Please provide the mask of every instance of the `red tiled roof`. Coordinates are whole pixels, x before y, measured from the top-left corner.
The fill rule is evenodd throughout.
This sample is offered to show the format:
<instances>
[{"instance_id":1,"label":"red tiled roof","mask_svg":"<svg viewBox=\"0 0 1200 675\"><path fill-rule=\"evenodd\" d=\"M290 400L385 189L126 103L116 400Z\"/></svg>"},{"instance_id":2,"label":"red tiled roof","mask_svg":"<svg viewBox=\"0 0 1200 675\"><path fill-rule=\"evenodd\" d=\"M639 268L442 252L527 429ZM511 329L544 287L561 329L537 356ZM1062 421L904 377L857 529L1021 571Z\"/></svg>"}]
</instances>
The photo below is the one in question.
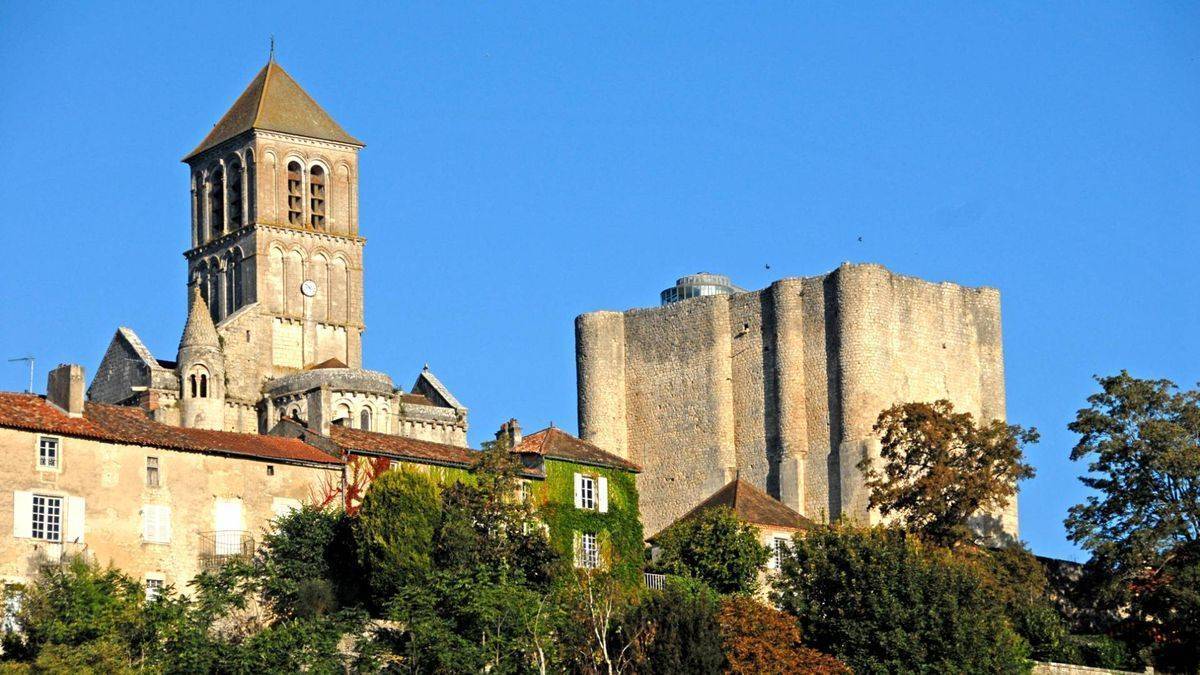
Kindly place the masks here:
<instances>
[{"instance_id":1,"label":"red tiled roof","mask_svg":"<svg viewBox=\"0 0 1200 675\"><path fill-rule=\"evenodd\" d=\"M755 486L741 479L736 478L674 522L679 522L691 518L708 509L721 506L730 507L738 519L746 523L800 530L816 527L812 521L764 492Z\"/></svg>"},{"instance_id":2,"label":"red tiled roof","mask_svg":"<svg viewBox=\"0 0 1200 675\"><path fill-rule=\"evenodd\" d=\"M619 468L637 472L642 471L640 466L572 435L556 427L550 427L524 437L512 451L516 453L529 453L541 455L550 458L595 465Z\"/></svg>"},{"instance_id":3,"label":"red tiled roof","mask_svg":"<svg viewBox=\"0 0 1200 675\"><path fill-rule=\"evenodd\" d=\"M193 452L234 455L267 460L339 465L341 461L299 440L272 436L185 428L167 425L150 419L143 409L87 402L82 417L72 418L40 396L0 391L0 427L126 444Z\"/></svg>"},{"instance_id":4,"label":"red tiled roof","mask_svg":"<svg viewBox=\"0 0 1200 675\"><path fill-rule=\"evenodd\" d=\"M330 430L330 438L339 446L350 452L362 452L383 455L404 460L454 465L469 468L475 463L479 456L479 451L469 448L375 432L366 431L334 425ZM525 468L524 473L529 476L542 477L541 473Z\"/></svg>"}]
</instances>

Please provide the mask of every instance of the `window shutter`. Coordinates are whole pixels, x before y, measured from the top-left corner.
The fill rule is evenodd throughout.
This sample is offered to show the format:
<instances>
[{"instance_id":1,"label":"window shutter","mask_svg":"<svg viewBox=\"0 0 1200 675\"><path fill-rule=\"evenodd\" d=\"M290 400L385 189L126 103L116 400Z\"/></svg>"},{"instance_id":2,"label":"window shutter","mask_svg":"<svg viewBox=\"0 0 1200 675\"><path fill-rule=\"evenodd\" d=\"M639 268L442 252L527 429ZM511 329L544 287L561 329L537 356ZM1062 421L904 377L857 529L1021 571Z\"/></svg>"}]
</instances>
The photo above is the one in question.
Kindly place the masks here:
<instances>
[{"instance_id":1,"label":"window shutter","mask_svg":"<svg viewBox=\"0 0 1200 675\"><path fill-rule=\"evenodd\" d=\"M608 481L606 477L600 476L598 479L598 498L597 502L598 506L598 511L601 513L608 513Z\"/></svg>"},{"instance_id":2,"label":"window shutter","mask_svg":"<svg viewBox=\"0 0 1200 675\"><path fill-rule=\"evenodd\" d=\"M143 541L156 541L157 527L157 512L154 506L148 505L144 505L142 509L142 537Z\"/></svg>"},{"instance_id":3,"label":"window shutter","mask_svg":"<svg viewBox=\"0 0 1200 675\"><path fill-rule=\"evenodd\" d=\"M81 543L84 541L85 519L85 499L81 497L68 497L66 500L67 503L64 542L73 543Z\"/></svg>"},{"instance_id":4,"label":"window shutter","mask_svg":"<svg viewBox=\"0 0 1200 675\"><path fill-rule=\"evenodd\" d=\"M573 532L573 554L575 567L582 567L582 533L575 531L577 532ZM578 486L579 474L576 474L576 481Z\"/></svg>"},{"instance_id":5,"label":"window shutter","mask_svg":"<svg viewBox=\"0 0 1200 675\"><path fill-rule=\"evenodd\" d=\"M32 502L33 494L29 492L14 491L13 536L20 538L32 538Z\"/></svg>"},{"instance_id":6,"label":"window shutter","mask_svg":"<svg viewBox=\"0 0 1200 675\"><path fill-rule=\"evenodd\" d=\"M159 506L159 531L161 536L161 540L165 543L170 543L172 536L172 531L170 513L170 506Z\"/></svg>"},{"instance_id":7,"label":"window shutter","mask_svg":"<svg viewBox=\"0 0 1200 675\"><path fill-rule=\"evenodd\" d=\"M145 541L159 543L169 543L171 538L170 507L161 505L146 505L143 509L143 537Z\"/></svg>"},{"instance_id":8,"label":"window shutter","mask_svg":"<svg viewBox=\"0 0 1200 675\"><path fill-rule=\"evenodd\" d=\"M582 499L582 482L583 478L581 474L575 472L574 477L574 504L575 508L583 508Z\"/></svg>"}]
</instances>

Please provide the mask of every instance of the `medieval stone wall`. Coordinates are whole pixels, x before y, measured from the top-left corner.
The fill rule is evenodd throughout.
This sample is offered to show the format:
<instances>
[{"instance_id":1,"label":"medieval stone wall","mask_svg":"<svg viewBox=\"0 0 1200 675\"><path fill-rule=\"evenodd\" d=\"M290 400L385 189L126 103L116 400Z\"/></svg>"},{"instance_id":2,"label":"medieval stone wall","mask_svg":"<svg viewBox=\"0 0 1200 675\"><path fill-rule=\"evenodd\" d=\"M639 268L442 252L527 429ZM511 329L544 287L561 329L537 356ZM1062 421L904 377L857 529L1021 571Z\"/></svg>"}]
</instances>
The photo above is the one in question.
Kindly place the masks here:
<instances>
[{"instance_id":1,"label":"medieval stone wall","mask_svg":"<svg viewBox=\"0 0 1200 675\"><path fill-rule=\"evenodd\" d=\"M846 265L819 277L780 280L762 291L692 299L656 308L586 314L577 319L580 437L644 465L639 480L646 534L653 534L738 474L813 519L826 520L843 515L868 520L858 460L879 448L871 427L880 411L896 402L950 398L957 407L987 419L1004 417L1004 391L998 291L929 282L892 273L879 265ZM1004 515L1004 530L1016 533L1015 505Z\"/></svg>"}]
</instances>

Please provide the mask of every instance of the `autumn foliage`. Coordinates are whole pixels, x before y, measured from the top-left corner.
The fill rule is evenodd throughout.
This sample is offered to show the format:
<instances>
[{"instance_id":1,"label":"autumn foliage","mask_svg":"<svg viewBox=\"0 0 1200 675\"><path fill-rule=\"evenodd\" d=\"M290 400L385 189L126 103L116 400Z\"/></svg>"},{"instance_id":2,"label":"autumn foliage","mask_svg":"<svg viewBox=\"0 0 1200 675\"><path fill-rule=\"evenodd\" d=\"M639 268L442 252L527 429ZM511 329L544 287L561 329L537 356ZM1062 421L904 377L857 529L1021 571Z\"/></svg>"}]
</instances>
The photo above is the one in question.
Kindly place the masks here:
<instances>
[{"instance_id":1,"label":"autumn foliage","mask_svg":"<svg viewBox=\"0 0 1200 675\"><path fill-rule=\"evenodd\" d=\"M776 674L805 673L819 675L849 674L852 670L835 658L802 645L800 627L793 617L746 596L729 596L722 601L718 617L724 649L728 664L728 672L736 674Z\"/></svg>"}]
</instances>

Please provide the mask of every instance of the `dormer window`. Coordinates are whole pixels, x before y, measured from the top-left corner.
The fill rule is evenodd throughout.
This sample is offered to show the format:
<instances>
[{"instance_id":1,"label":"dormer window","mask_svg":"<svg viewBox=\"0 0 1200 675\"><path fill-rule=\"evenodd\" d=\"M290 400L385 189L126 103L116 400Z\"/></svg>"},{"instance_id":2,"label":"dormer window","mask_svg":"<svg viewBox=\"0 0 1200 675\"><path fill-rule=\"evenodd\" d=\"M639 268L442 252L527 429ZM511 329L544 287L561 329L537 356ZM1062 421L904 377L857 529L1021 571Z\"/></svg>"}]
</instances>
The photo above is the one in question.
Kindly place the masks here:
<instances>
[{"instance_id":1,"label":"dormer window","mask_svg":"<svg viewBox=\"0 0 1200 675\"><path fill-rule=\"evenodd\" d=\"M309 180L310 198L310 221L312 229L326 230L326 188L325 173L322 167L315 164L310 170Z\"/></svg>"},{"instance_id":2,"label":"dormer window","mask_svg":"<svg viewBox=\"0 0 1200 675\"><path fill-rule=\"evenodd\" d=\"M298 162L292 161L287 166L288 221L289 225L299 226L303 225L303 171L301 166Z\"/></svg>"}]
</instances>

